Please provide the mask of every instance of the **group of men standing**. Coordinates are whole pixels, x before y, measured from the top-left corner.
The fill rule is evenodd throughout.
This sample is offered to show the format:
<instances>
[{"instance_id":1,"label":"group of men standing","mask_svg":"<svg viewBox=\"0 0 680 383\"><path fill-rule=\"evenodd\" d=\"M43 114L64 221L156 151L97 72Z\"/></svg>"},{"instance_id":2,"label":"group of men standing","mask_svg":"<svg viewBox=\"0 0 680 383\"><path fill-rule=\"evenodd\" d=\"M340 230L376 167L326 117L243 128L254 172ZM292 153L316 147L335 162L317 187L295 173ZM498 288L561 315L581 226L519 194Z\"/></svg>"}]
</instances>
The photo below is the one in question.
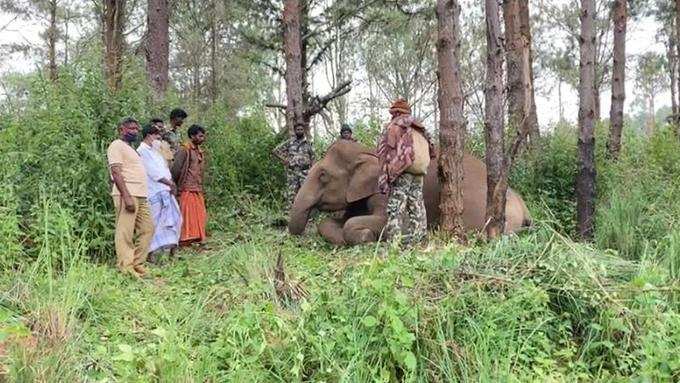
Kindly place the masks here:
<instances>
[{"instance_id":1,"label":"group of men standing","mask_svg":"<svg viewBox=\"0 0 680 383\"><path fill-rule=\"evenodd\" d=\"M205 139L205 129L199 125L192 125L187 132L189 141L182 145L179 131L188 114L181 109L174 109L170 114L170 128L166 129L162 119L154 118L141 129L142 139L136 151L133 146L138 140L141 125L134 118L125 118L118 125L118 138L111 143L106 151L112 183L111 193L115 209L115 245L118 269L137 277L145 276L147 271L144 265L150 253L154 255L169 249L172 256L178 245L201 243L206 237L207 216L204 199L203 181L206 162L201 147Z\"/></svg>"},{"instance_id":2,"label":"group of men standing","mask_svg":"<svg viewBox=\"0 0 680 383\"><path fill-rule=\"evenodd\" d=\"M385 128L378 143L376 153L379 159L380 173L378 180L378 187L381 193L388 195L386 211L387 219L383 237L390 240L398 237L401 243L408 245L420 242L425 238L427 225L426 213L423 195L423 179L431 160L436 156L433 144L422 123L412 116L410 106L404 98L397 98L390 107L389 112L392 118ZM306 137L303 123L295 123L293 137L276 147L273 152L286 167L288 208L292 206L295 196L305 180L314 162L314 152ZM343 123L340 133L340 139L356 141L352 136L352 131L349 125Z\"/></svg>"}]
</instances>

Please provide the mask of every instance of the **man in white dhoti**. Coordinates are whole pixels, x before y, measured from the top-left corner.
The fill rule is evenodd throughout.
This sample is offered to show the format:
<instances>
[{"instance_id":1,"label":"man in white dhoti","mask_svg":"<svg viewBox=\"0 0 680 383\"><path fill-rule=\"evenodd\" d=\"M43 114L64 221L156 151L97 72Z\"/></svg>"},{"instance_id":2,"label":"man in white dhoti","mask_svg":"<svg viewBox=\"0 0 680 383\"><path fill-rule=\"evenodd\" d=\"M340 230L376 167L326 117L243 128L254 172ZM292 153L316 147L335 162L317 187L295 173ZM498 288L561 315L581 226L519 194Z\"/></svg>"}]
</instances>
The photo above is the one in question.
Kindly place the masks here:
<instances>
[{"instance_id":1,"label":"man in white dhoti","mask_svg":"<svg viewBox=\"0 0 680 383\"><path fill-rule=\"evenodd\" d=\"M143 140L137 150L140 156L147 175L147 180L149 193L148 197L155 229L152 241L149 250L153 259L155 253L168 248L173 256L178 244L182 221L180 210L175 196L177 189L173 181L166 161L157 149L159 147L162 133L156 125L147 125L142 129Z\"/></svg>"}]
</instances>

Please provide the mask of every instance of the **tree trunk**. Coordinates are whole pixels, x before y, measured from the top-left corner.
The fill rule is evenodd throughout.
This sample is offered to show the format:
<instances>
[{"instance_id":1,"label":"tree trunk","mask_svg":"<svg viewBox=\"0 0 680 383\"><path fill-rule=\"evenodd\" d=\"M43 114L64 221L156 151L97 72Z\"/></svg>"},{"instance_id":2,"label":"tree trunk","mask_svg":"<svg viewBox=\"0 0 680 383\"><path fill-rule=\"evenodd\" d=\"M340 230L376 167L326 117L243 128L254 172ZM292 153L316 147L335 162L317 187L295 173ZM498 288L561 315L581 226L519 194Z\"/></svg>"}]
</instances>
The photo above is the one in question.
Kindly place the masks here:
<instances>
[{"instance_id":1,"label":"tree trunk","mask_svg":"<svg viewBox=\"0 0 680 383\"><path fill-rule=\"evenodd\" d=\"M305 107L303 103L303 80L301 32L301 26L300 22L301 14L301 7L300 0L285 0L283 12L283 25L284 51L286 66L286 70L285 74L287 102L286 109L286 123L290 136L294 134L293 129L296 123L300 123L304 124L304 113Z\"/></svg>"},{"instance_id":2,"label":"tree trunk","mask_svg":"<svg viewBox=\"0 0 680 383\"><path fill-rule=\"evenodd\" d=\"M66 14L64 20L64 33L63 37L64 43L64 66L67 66L69 62L69 41L70 43L69 25L71 18L71 12L67 5L65 9Z\"/></svg>"},{"instance_id":3,"label":"tree trunk","mask_svg":"<svg viewBox=\"0 0 680 383\"><path fill-rule=\"evenodd\" d=\"M504 121L502 97L503 93L503 69L502 56L503 52L502 39L499 16L499 8L497 0L485 0L487 51L487 65L485 95L485 135L486 149L487 185L486 233L489 238L496 238L504 232L505 222L505 212L507 181L507 170L504 146Z\"/></svg>"},{"instance_id":4,"label":"tree trunk","mask_svg":"<svg viewBox=\"0 0 680 383\"><path fill-rule=\"evenodd\" d=\"M48 67L49 79L54 82L57 78L58 73L57 69L56 54L57 32L57 0L49 0L49 24L46 35L47 36L48 56Z\"/></svg>"},{"instance_id":5,"label":"tree trunk","mask_svg":"<svg viewBox=\"0 0 680 383\"><path fill-rule=\"evenodd\" d=\"M217 28L217 23L215 15L215 11L211 13L210 36L211 41L210 54L210 64L211 68L210 81L210 92L211 100L214 105L218 97L218 86L217 57L217 47L219 38ZM215 6L215 4L213 0L213 10Z\"/></svg>"},{"instance_id":6,"label":"tree trunk","mask_svg":"<svg viewBox=\"0 0 680 383\"><path fill-rule=\"evenodd\" d=\"M680 76L680 0L675 0L676 15L675 20L675 37L676 59L678 73L679 78ZM678 89L677 96L678 98L676 102L678 106L678 116L676 116L676 132L679 139L680 139L680 78L678 81Z\"/></svg>"},{"instance_id":7,"label":"tree trunk","mask_svg":"<svg viewBox=\"0 0 680 383\"><path fill-rule=\"evenodd\" d=\"M108 87L111 92L117 92L121 87L122 74L121 70L124 45L124 38L125 6L126 0L103 0L102 25L104 52L104 72Z\"/></svg>"},{"instance_id":8,"label":"tree trunk","mask_svg":"<svg viewBox=\"0 0 680 383\"><path fill-rule=\"evenodd\" d=\"M601 99L600 85L595 81L593 85L593 107L594 121L600 121L601 119L601 104L600 97Z\"/></svg>"},{"instance_id":9,"label":"tree trunk","mask_svg":"<svg viewBox=\"0 0 680 383\"><path fill-rule=\"evenodd\" d=\"M147 71L153 92L155 100L159 101L163 100L168 85L169 51L169 11L168 0L148 0L147 18L148 40L146 50Z\"/></svg>"},{"instance_id":10,"label":"tree trunk","mask_svg":"<svg viewBox=\"0 0 680 383\"><path fill-rule=\"evenodd\" d=\"M671 120L673 124L678 124L678 102L677 98L678 84L678 67L677 63L678 57L675 52L676 42L675 24L673 19L667 42L667 49L666 54L668 65L670 83L671 99L671 109L672 113Z\"/></svg>"},{"instance_id":11,"label":"tree trunk","mask_svg":"<svg viewBox=\"0 0 680 383\"><path fill-rule=\"evenodd\" d=\"M559 78L558 81L558 105L559 123L565 122L564 121L564 110L562 96L562 82L563 82L561 78Z\"/></svg>"},{"instance_id":12,"label":"tree trunk","mask_svg":"<svg viewBox=\"0 0 680 383\"><path fill-rule=\"evenodd\" d=\"M610 115L610 133L608 147L608 151L612 158L618 158L621 147L621 140L623 124L623 113L625 97L625 65L626 61L625 50L626 46L627 10L627 0L615 0L613 9L614 27L613 31L614 37L612 80L612 93Z\"/></svg>"},{"instance_id":13,"label":"tree trunk","mask_svg":"<svg viewBox=\"0 0 680 383\"><path fill-rule=\"evenodd\" d=\"M654 133L656 121L655 120L655 112L654 95L650 94L648 98L648 108L646 128L646 136L651 137Z\"/></svg>"},{"instance_id":14,"label":"tree trunk","mask_svg":"<svg viewBox=\"0 0 680 383\"><path fill-rule=\"evenodd\" d=\"M524 45L519 29L519 0L503 0L503 16L505 27L507 82L508 124L510 129L515 130L520 134L527 134L524 130L524 122L526 118L526 108L527 104L523 78L523 49Z\"/></svg>"},{"instance_id":15,"label":"tree trunk","mask_svg":"<svg viewBox=\"0 0 680 383\"><path fill-rule=\"evenodd\" d=\"M593 238L594 222L594 213L595 183L596 172L594 160L594 151L595 147L594 128L595 111L594 98L595 91L594 86L595 71L594 66L595 58L593 26L594 22L594 0L581 0L580 66L579 97L579 135L578 139L579 161L579 171L576 184L577 206L577 216L578 232L582 240L589 240Z\"/></svg>"},{"instance_id":16,"label":"tree trunk","mask_svg":"<svg viewBox=\"0 0 680 383\"><path fill-rule=\"evenodd\" d=\"M148 38L148 44L146 48L146 53L147 71L156 102L164 99L168 84L169 52L169 11L168 0L148 0L147 18Z\"/></svg>"},{"instance_id":17,"label":"tree trunk","mask_svg":"<svg viewBox=\"0 0 680 383\"><path fill-rule=\"evenodd\" d=\"M526 74L525 79L525 87L528 93L528 101L530 105L526 122L528 125L527 130L529 133L529 142L531 146L535 145L540 137L540 131L537 116L537 112L535 100L534 74L533 67L533 56L532 41L529 6L529 0L520 0L520 32L523 37L525 45L525 55L524 70Z\"/></svg>"},{"instance_id":18,"label":"tree trunk","mask_svg":"<svg viewBox=\"0 0 680 383\"><path fill-rule=\"evenodd\" d=\"M671 95L672 99L671 105L672 119L673 123L677 123L678 108L677 95L678 83L677 68L677 64L676 57L673 51L673 48L675 44L675 41L671 41L668 48L667 53L668 68L669 72L670 86Z\"/></svg>"},{"instance_id":19,"label":"tree trunk","mask_svg":"<svg viewBox=\"0 0 680 383\"><path fill-rule=\"evenodd\" d=\"M539 135L534 93L530 26L528 0L503 0L503 11L505 26L506 58L508 97L508 121L511 127L516 130L520 140L525 141L529 140L530 144L535 142Z\"/></svg>"},{"instance_id":20,"label":"tree trunk","mask_svg":"<svg viewBox=\"0 0 680 383\"><path fill-rule=\"evenodd\" d=\"M436 9L438 28L437 53L439 85L438 90L438 102L440 113L439 125L440 149L439 164L440 171L439 175L442 187L440 200L441 218L441 229L455 236L460 240L464 242L465 235L462 218L463 212L463 157L466 123L463 112L463 99L460 75L459 55L460 49L460 40L459 19L460 7L457 0L437 0Z\"/></svg>"}]
</instances>

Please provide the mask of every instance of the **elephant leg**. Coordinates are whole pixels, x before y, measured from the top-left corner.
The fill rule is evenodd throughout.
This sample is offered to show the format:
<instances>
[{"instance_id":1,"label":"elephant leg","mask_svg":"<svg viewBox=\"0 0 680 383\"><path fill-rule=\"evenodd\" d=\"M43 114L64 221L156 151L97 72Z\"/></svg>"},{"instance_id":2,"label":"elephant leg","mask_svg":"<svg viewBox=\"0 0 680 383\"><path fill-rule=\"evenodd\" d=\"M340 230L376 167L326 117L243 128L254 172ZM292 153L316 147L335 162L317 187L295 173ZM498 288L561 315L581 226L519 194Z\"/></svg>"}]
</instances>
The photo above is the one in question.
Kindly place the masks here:
<instances>
[{"instance_id":1,"label":"elephant leg","mask_svg":"<svg viewBox=\"0 0 680 383\"><path fill-rule=\"evenodd\" d=\"M326 218L318 224L317 228L320 235L330 242L336 245L345 245L345 240L343 234L343 220L340 220L332 218Z\"/></svg>"},{"instance_id":2,"label":"elephant leg","mask_svg":"<svg viewBox=\"0 0 680 383\"><path fill-rule=\"evenodd\" d=\"M379 215L366 215L349 218L345 224L343 229L344 241L348 244L352 245L377 241L386 222L386 217Z\"/></svg>"}]
</instances>

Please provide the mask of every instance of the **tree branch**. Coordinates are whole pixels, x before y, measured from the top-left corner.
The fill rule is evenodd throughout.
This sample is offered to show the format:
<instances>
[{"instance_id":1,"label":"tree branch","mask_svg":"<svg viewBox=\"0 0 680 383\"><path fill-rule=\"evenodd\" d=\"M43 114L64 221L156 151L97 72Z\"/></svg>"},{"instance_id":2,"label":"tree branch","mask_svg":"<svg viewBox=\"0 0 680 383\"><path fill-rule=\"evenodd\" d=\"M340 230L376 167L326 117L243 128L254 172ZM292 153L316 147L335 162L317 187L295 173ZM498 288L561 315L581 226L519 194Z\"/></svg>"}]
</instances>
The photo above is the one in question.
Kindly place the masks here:
<instances>
[{"instance_id":1,"label":"tree branch","mask_svg":"<svg viewBox=\"0 0 680 383\"><path fill-rule=\"evenodd\" d=\"M282 104L272 103L269 103L265 104L265 107L271 108L286 109L286 105Z\"/></svg>"},{"instance_id":2,"label":"tree branch","mask_svg":"<svg viewBox=\"0 0 680 383\"><path fill-rule=\"evenodd\" d=\"M308 107L304 112L305 116L309 118L325 109L328 103L336 98L340 97L348 93L351 89L351 81L346 81L338 86L325 96L320 97L316 96L312 98Z\"/></svg>"}]
</instances>

